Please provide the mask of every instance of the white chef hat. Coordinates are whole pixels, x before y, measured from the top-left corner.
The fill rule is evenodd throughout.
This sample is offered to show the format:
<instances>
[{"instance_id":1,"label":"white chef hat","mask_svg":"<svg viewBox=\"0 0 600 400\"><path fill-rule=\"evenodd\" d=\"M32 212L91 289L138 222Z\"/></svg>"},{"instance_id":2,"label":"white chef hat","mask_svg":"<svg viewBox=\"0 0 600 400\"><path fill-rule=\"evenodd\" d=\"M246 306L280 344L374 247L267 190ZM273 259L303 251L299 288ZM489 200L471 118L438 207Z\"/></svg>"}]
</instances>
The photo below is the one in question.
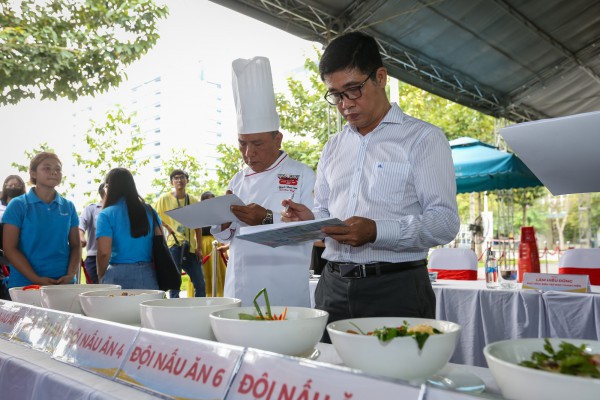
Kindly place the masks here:
<instances>
[{"instance_id":1,"label":"white chef hat","mask_svg":"<svg viewBox=\"0 0 600 400\"><path fill-rule=\"evenodd\" d=\"M256 57L249 59L237 59L232 62L232 86L237 115L237 122L238 134L246 134L279 131L280 123L275 104L275 96L269 59L265 57Z\"/></svg>"}]
</instances>

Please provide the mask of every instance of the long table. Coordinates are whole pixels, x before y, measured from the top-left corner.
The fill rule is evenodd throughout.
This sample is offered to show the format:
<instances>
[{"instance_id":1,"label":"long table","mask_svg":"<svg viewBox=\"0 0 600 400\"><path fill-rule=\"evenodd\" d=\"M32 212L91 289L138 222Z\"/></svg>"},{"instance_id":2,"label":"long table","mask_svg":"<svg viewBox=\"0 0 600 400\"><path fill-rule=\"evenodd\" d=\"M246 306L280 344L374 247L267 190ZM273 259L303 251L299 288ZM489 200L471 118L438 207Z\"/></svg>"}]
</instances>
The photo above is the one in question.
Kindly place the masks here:
<instances>
[{"instance_id":1,"label":"long table","mask_svg":"<svg viewBox=\"0 0 600 400\"><path fill-rule=\"evenodd\" d=\"M486 290L484 281L445 281L441 280L432 284L436 295L436 318L458 323L463 327L458 346L450 362L487 367L483 353L483 349L487 344L505 339L547 337L568 339L570 338L600 340L600 286L592 286L592 293L544 292L533 290Z\"/></svg>"},{"instance_id":2,"label":"long table","mask_svg":"<svg viewBox=\"0 0 600 400\"><path fill-rule=\"evenodd\" d=\"M45 400L86 399L95 400L141 400L160 399L165 397L156 396L128 386L101 377L51 358L50 354L38 351L4 340L0 340L0 384L1 390L0 399Z\"/></svg>"},{"instance_id":3,"label":"long table","mask_svg":"<svg viewBox=\"0 0 600 400\"><path fill-rule=\"evenodd\" d=\"M483 352L483 348L490 343L507 339L547 337L568 339L573 338L595 340L600 340L600 286L592 286L592 293L544 292L533 290L492 290L486 289L484 280L472 281L439 280L432 285L436 296L436 318L458 323L463 327L456 351L451 359L451 363L487 367ZM314 306L314 292L319 278L312 278L310 284L312 305Z\"/></svg>"}]
</instances>

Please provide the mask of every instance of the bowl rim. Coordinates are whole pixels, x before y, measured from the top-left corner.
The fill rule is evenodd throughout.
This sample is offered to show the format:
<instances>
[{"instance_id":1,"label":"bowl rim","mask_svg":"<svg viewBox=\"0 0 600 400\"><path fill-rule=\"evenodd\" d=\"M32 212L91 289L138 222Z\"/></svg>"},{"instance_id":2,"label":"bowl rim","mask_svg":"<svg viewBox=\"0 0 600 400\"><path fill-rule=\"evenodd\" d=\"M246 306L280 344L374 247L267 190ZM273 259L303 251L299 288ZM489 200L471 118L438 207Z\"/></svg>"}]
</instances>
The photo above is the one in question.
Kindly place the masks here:
<instances>
[{"instance_id":1,"label":"bowl rim","mask_svg":"<svg viewBox=\"0 0 600 400\"><path fill-rule=\"evenodd\" d=\"M332 327L333 324L349 321L371 320L387 318L391 318L403 320L412 320L416 319L421 320L425 320L441 322L450 324L453 329L442 332L445 333L454 333L458 334L462 331L462 327L460 324L450 321L426 318L410 317L364 317L360 318L351 318L334 321L328 323L326 327L327 331L331 331L338 335L357 337L372 338L376 336L370 335L365 335L349 333ZM411 336L404 336L400 337L396 337L391 340L399 339L412 338ZM434 335L429 337L429 339L433 339L440 336L438 335ZM362 339L356 339L359 340L364 340Z\"/></svg>"},{"instance_id":2,"label":"bowl rim","mask_svg":"<svg viewBox=\"0 0 600 400\"><path fill-rule=\"evenodd\" d=\"M88 291L102 290L113 289L121 289L121 285L105 284L66 284L62 285L45 285L40 287L40 291L55 290L81 290L85 286L89 286L91 290L85 290ZM116 286L112 288L103 286L104 287L98 287L100 285L105 285ZM97 287L98 289L93 289L93 287Z\"/></svg>"},{"instance_id":3,"label":"bowl rim","mask_svg":"<svg viewBox=\"0 0 600 400\"><path fill-rule=\"evenodd\" d=\"M100 289L102 290L97 290L82 292L77 295L81 298L97 297L100 298L117 298L136 297L137 295L150 294L161 294L159 293L165 294L165 291L156 289ZM106 293L119 292L124 292L122 291L140 292L133 296L110 296Z\"/></svg>"},{"instance_id":4,"label":"bowl rim","mask_svg":"<svg viewBox=\"0 0 600 400\"><path fill-rule=\"evenodd\" d=\"M585 377L563 374L530 368L518 365L518 364L504 360L490 353L490 349L496 346L503 345L510 342L519 342L523 343L528 342L543 342L545 338L518 338L516 339L509 339L490 343L484 347L483 352L487 362L488 357L497 363L505 367L515 368L517 372L529 371L533 376L537 376L548 379L550 376L561 377L557 379L573 379L577 382L583 383L587 382L596 385L600 385L600 378ZM583 345L586 342L595 342L600 346L600 341L594 340L578 339L548 338L552 341L576 341Z\"/></svg>"},{"instance_id":5,"label":"bowl rim","mask_svg":"<svg viewBox=\"0 0 600 400\"><path fill-rule=\"evenodd\" d=\"M237 298L225 297L193 297L191 298L178 298L150 299L139 303L140 307L151 309L201 309L210 307L221 306L226 306L231 305L240 304L242 300ZM228 303L213 305L180 305L176 306L166 305L153 305L148 303L157 302L163 302L168 301L172 304L179 302L182 302L178 300L186 300L189 299L231 299L235 301Z\"/></svg>"},{"instance_id":6,"label":"bowl rim","mask_svg":"<svg viewBox=\"0 0 600 400\"><path fill-rule=\"evenodd\" d=\"M307 307L303 307L287 306L288 312L293 311L295 309L310 310L318 312L316 315L304 318L298 319L287 319L282 321L278 320L266 320L261 322L272 323L279 323L287 321L297 321L318 319L323 317L328 318L329 315L327 311L322 310L314 308ZM209 318L217 320L238 321L243 321L244 323L251 322L257 322L252 320L244 320L237 318L233 318L216 315L217 313L226 312L230 312L227 308L222 310L217 310L213 311L209 314ZM239 313L242 313L246 311L256 311L255 307L245 306L234 309ZM281 309L286 308L286 306L271 306L271 309Z\"/></svg>"}]
</instances>

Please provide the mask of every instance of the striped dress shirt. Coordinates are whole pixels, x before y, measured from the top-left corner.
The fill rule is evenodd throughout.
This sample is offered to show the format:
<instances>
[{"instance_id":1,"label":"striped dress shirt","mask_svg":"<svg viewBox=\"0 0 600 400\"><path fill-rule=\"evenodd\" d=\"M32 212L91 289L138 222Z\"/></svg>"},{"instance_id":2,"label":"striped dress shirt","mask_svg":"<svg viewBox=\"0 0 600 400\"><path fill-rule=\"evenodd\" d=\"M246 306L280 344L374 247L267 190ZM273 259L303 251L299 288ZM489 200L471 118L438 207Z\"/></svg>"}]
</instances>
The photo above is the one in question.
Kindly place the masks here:
<instances>
[{"instance_id":1,"label":"striped dress shirt","mask_svg":"<svg viewBox=\"0 0 600 400\"><path fill-rule=\"evenodd\" d=\"M375 221L377 229L376 242L357 247L341 244L330 238L326 238L326 248L322 257L330 261L362 263L415 261L426 258L430 247L445 244L454 239L459 229L459 219L457 211L455 174L448 140L439 128L403 113L397 104L393 103L387 114L373 131L363 136L352 126L348 124L325 145L318 165L314 207L315 218L334 217L344 220L354 216L365 217Z\"/></svg>"}]
</instances>

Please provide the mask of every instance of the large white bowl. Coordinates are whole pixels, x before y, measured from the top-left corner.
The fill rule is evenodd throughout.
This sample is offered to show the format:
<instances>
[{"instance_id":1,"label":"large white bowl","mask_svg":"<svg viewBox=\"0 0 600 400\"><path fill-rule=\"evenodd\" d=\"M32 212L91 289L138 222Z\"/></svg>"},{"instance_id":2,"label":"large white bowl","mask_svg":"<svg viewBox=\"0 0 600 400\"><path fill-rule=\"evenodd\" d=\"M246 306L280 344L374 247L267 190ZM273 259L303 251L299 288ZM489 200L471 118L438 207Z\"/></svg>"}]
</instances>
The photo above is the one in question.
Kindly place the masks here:
<instances>
[{"instance_id":1,"label":"large white bowl","mask_svg":"<svg viewBox=\"0 0 600 400\"><path fill-rule=\"evenodd\" d=\"M256 309L252 307L240 307L242 308L217 311L210 314L210 322L216 338L220 342L265 350L287 355L300 356L312 353L323 334L328 318L328 313L324 311L310 308L296 307L287 307L286 320L276 321L241 320L238 314L243 313L257 315ZM278 315L282 313L285 307L281 306L271 307L271 312ZM262 309L264 315L266 309Z\"/></svg>"},{"instance_id":2,"label":"large white bowl","mask_svg":"<svg viewBox=\"0 0 600 400\"><path fill-rule=\"evenodd\" d=\"M42 301L42 305L47 308L74 313L82 313L78 295L83 292L110 289L121 289L120 285L104 284L66 284L64 285L58 285L42 286L40 290Z\"/></svg>"},{"instance_id":3,"label":"large white bowl","mask_svg":"<svg viewBox=\"0 0 600 400\"><path fill-rule=\"evenodd\" d=\"M165 292L160 290L134 289L113 289L109 290L103 290L80 293L79 298L81 306L85 315L92 317L125 324L140 325L141 323L139 304L144 301L156 299L163 299L165 296Z\"/></svg>"},{"instance_id":4,"label":"large white bowl","mask_svg":"<svg viewBox=\"0 0 600 400\"><path fill-rule=\"evenodd\" d=\"M594 399L600 399L600 379L571 376L523 367L517 364L523 361L531 359L532 352L543 351L544 339L518 339L501 341L489 344L484 349L484 355L494 378L504 397L513 400L530 400L575 399L579 400ZM563 341L579 346L584 343L590 353L600 354L600 342L591 340L565 339L549 339L555 350L559 350L559 344Z\"/></svg>"},{"instance_id":5,"label":"large white bowl","mask_svg":"<svg viewBox=\"0 0 600 400\"><path fill-rule=\"evenodd\" d=\"M419 380L427 378L445 366L454 352L461 330L461 326L452 322L428 319L392 317L372 317L341 320L328 324L327 329L334 347L346 366L357 369L375 375L408 380ZM351 321L364 332L368 332L385 327L397 327L402 325L405 320L410 327L421 324L428 324L444 333L429 337L420 351L416 341L412 336L397 337L387 342L382 342L375 336L348 333L347 330L358 331Z\"/></svg>"},{"instance_id":6,"label":"large white bowl","mask_svg":"<svg viewBox=\"0 0 600 400\"><path fill-rule=\"evenodd\" d=\"M241 299L222 297L194 297L192 298L180 298L144 301L140 305L141 323L143 327L193 337L210 340L215 340L209 320L209 314L214 311L231 308L239 308L241 304Z\"/></svg>"},{"instance_id":7,"label":"large white bowl","mask_svg":"<svg viewBox=\"0 0 600 400\"><path fill-rule=\"evenodd\" d=\"M9 293L12 300L13 301L35 306L42 307L41 291L39 289L35 289L23 290L23 286L21 287L15 287L9 288Z\"/></svg>"}]
</instances>

